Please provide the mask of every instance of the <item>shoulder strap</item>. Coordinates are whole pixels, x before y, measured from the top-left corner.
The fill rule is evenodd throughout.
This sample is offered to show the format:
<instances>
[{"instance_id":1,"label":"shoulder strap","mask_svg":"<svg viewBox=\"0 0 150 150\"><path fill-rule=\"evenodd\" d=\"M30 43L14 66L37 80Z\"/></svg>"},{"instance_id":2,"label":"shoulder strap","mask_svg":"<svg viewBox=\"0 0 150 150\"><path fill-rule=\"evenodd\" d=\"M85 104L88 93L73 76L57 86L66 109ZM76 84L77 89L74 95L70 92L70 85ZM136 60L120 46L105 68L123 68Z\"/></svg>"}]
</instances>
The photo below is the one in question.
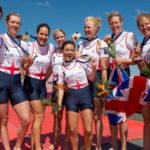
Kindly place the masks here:
<instances>
[{"instance_id":1,"label":"shoulder strap","mask_svg":"<svg viewBox=\"0 0 150 150\"><path fill-rule=\"evenodd\" d=\"M29 55L29 54L19 43L21 42L17 43L7 32L7 34L12 41L18 46L20 47L23 52L27 55ZM20 39L19 38L19 40L20 40Z\"/></svg>"}]
</instances>

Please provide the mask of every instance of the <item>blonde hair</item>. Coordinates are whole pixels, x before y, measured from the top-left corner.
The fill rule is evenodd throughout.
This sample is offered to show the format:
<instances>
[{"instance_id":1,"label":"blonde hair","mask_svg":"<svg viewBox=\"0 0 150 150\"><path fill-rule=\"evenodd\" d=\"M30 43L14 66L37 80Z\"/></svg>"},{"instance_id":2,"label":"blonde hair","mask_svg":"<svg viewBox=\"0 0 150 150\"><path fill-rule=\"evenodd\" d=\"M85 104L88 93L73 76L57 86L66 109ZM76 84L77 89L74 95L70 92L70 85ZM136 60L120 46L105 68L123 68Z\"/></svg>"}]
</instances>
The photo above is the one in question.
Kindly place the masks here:
<instances>
[{"instance_id":1,"label":"blonde hair","mask_svg":"<svg viewBox=\"0 0 150 150\"><path fill-rule=\"evenodd\" d=\"M109 20L113 17L114 17L118 16L121 22L123 21L123 19L121 15L118 11L114 11L110 13L107 15L107 19L109 23L111 21Z\"/></svg>"},{"instance_id":2,"label":"blonde hair","mask_svg":"<svg viewBox=\"0 0 150 150\"><path fill-rule=\"evenodd\" d=\"M150 22L150 14L146 13L140 13L136 18L136 20L138 28L139 28L139 25L141 21L145 18L149 19Z\"/></svg>"},{"instance_id":3,"label":"blonde hair","mask_svg":"<svg viewBox=\"0 0 150 150\"><path fill-rule=\"evenodd\" d=\"M84 21L84 22L88 21L92 21L94 24L94 26L99 28L101 24L101 18L100 17L88 16L90 17L86 17Z\"/></svg>"},{"instance_id":4,"label":"blonde hair","mask_svg":"<svg viewBox=\"0 0 150 150\"><path fill-rule=\"evenodd\" d=\"M21 21L21 17L18 13L14 12L9 13L6 17L6 22L8 22L9 21L11 16L16 16L20 18Z\"/></svg>"},{"instance_id":5,"label":"blonde hair","mask_svg":"<svg viewBox=\"0 0 150 150\"><path fill-rule=\"evenodd\" d=\"M63 29L56 29L53 34L54 40L55 38L55 36L57 32L59 32L63 33L64 36L66 36L66 35Z\"/></svg>"}]
</instances>

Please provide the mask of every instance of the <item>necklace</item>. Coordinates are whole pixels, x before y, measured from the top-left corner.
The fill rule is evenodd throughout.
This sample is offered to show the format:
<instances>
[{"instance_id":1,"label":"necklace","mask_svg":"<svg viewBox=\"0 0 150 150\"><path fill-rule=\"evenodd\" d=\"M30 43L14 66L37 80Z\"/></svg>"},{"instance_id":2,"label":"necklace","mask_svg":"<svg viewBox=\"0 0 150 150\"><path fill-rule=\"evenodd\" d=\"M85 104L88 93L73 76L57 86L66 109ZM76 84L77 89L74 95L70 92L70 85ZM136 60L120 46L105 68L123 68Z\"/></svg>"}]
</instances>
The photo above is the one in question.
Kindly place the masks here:
<instances>
[{"instance_id":1,"label":"necklace","mask_svg":"<svg viewBox=\"0 0 150 150\"><path fill-rule=\"evenodd\" d=\"M113 42L114 42L120 37L123 32L122 30L114 39L115 34L113 33L111 37L112 41Z\"/></svg>"},{"instance_id":2,"label":"necklace","mask_svg":"<svg viewBox=\"0 0 150 150\"><path fill-rule=\"evenodd\" d=\"M47 43L45 46L41 47L38 43L37 40L34 44L36 49L37 50L39 54L44 55L46 55L48 53L49 45Z\"/></svg>"},{"instance_id":3,"label":"necklace","mask_svg":"<svg viewBox=\"0 0 150 150\"><path fill-rule=\"evenodd\" d=\"M150 38L150 35L149 37L145 38L147 37L144 37L142 42L141 45L141 50L142 50L144 46Z\"/></svg>"},{"instance_id":4,"label":"necklace","mask_svg":"<svg viewBox=\"0 0 150 150\"><path fill-rule=\"evenodd\" d=\"M10 35L7 33L8 36L12 41L14 43L27 55L29 55L29 53L22 47L21 46L21 41L19 39L19 43ZM20 55L20 53L18 49L16 46L18 52L19 52Z\"/></svg>"}]
</instances>

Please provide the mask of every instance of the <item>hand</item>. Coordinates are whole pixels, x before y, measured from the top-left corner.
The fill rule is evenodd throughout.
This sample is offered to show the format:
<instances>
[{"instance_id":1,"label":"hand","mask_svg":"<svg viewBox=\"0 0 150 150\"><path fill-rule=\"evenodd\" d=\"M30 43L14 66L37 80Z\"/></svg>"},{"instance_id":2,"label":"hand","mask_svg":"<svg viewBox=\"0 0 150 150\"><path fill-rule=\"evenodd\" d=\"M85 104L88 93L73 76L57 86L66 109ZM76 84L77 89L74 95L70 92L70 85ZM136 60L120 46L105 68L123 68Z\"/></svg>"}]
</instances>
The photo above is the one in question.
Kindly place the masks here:
<instances>
[{"instance_id":1,"label":"hand","mask_svg":"<svg viewBox=\"0 0 150 150\"><path fill-rule=\"evenodd\" d=\"M104 37L104 41L108 44L110 43L111 39L111 35L107 35Z\"/></svg>"},{"instance_id":2,"label":"hand","mask_svg":"<svg viewBox=\"0 0 150 150\"><path fill-rule=\"evenodd\" d=\"M21 34L23 35L18 35L19 39L20 39L24 41L28 40L30 37L30 35L29 34L25 35Z\"/></svg>"},{"instance_id":3,"label":"hand","mask_svg":"<svg viewBox=\"0 0 150 150\"><path fill-rule=\"evenodd\" d=\"M28 68L32 65L34 60L32 56L30 55L22 61L24 62L23 65L23 70L28 70Z\"/></svg>"},{"instance_id":4,"label":"hand","mask_svg":"<svg viewBox=\"0 0 150 150\"><path fill-rule=\"evenodd\" d=\"M116 58L114 59L113 60L114 64L117 64L115 65L121 66L122 64L122 60L120 58Z\"/></svg>"},{"instance_id":5,"label":"hand","mask_svg":"<svg viewBox=\"0 0 150 150\"><path fill-rule=\"evenodd\" d=\"M133 52L133 57L137 58L137 57L141 56L141 47L139 43L134 47Z\"/></svg>"}]
</instances>

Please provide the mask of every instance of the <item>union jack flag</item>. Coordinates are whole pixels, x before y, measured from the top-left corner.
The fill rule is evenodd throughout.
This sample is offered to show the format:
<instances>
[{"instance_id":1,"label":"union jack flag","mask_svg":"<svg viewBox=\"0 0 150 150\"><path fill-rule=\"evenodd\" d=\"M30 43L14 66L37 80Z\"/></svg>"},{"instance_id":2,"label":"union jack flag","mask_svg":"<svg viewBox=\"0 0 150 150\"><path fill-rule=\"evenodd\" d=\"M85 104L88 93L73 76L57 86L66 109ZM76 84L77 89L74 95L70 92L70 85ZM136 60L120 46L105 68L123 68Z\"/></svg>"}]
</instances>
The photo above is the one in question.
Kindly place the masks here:
<instances>
[{"instance_id":1,"label":"union jack flag","mask_svg":"<svg viewBox=\"0 0 150 150\"><path fill-rule=\"evenodd\" d=\"M114 86L120 85L118 84L120 83L130 78L129 77L128 75L123 68L116 66L114 66L109 77L109 83Z\"/></svg>"},{"instance_id":2,"label":"union jack flag","mask_svg":"<svg viewBox=\"0 0 150 150\"><path fill-rule=\"evenodd\" d=\"M145 104L146 105L150 100L150 79L144 77L138 76L133 76L135 77L131 77L118 85L118 86L115 87L111 93L107 98L105 107L109 120L112 125L116 125L126 120L128 116L129 116L136 112L141 110Z\"/></svg>"}]
</instances>

